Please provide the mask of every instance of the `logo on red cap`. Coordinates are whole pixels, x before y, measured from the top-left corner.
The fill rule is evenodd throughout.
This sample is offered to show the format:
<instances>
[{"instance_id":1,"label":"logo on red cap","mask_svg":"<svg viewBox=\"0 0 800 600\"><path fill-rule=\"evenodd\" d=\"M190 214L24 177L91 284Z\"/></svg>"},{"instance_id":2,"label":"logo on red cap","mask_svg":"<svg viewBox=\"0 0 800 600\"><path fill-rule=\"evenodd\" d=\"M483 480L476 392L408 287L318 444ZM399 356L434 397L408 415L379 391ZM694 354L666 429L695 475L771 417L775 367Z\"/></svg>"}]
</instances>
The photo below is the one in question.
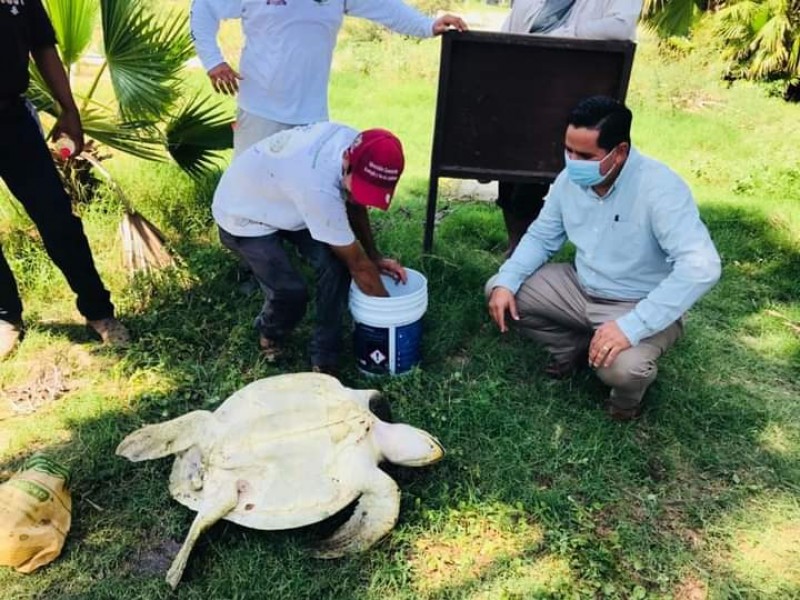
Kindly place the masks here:
<instances>
[{"instance_id":1,"label":"logo on red cap","mask_svg":"<svg viewBox=\"0 0 800 600\"><path fill-rule=\"evenodd\" d=\"M389 207L396 186L404 167L404 156L401 142L395 135L385 129L371 129L362 132L355 138L346 152L351 174L351 193L353 201L361 205L370 206L385 210Z\"/></svg>"}]
</instances>

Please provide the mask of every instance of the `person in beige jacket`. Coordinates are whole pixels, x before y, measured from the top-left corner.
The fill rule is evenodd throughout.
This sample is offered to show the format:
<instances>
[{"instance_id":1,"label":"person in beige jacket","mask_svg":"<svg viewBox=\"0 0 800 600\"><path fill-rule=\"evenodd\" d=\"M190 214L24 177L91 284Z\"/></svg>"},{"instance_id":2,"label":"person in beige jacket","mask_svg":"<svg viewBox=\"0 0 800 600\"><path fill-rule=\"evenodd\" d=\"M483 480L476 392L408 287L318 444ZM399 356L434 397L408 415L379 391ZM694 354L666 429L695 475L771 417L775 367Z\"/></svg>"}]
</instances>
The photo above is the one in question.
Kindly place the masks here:
<instances>
[{"instance_id":1,"label":"person in beige jacket","mask_svg":"<svg viewBox=\"0 0 800 600\"><path fill-rule=\"evenodd\" d=\"M541 34L559 37L572 37L584 39L635 39L636 24L642 8L642 0L515 0L510 13L501 27L501 32Z\"/></svg>"}]
</instances>

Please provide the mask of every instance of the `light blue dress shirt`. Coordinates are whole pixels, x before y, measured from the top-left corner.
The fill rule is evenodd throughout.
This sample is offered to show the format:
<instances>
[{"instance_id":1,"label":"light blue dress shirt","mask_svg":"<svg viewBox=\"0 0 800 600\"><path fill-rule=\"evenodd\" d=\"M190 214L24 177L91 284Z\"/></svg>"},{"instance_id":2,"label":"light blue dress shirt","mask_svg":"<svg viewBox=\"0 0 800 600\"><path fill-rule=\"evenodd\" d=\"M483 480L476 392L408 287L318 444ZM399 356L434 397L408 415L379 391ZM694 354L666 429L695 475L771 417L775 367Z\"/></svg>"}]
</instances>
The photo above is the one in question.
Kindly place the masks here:
<instances>
[{"instance_id":1,"label":"light blue dress shirt","mask_svg":"<svg viewBox=\"0 0 800 600\"><path fill-rule=\"evenodd\" d=\"M718 281L721 271L720 258L699 213L689 188L678 175L661 163L642 155L631 147L630 154L613 186L602 198L591 189L578 186L569 180L565 171L561 172L552 186L540 215L527 231L513 254L501 267L493 285L507 288L516 294L523 282L538 269L569 240L577 247L575 265L579 281L588 295L604 299L638 301L633 310L616 321L632 345L665 329L685 312Z\"/></svg>"}]
</instances>

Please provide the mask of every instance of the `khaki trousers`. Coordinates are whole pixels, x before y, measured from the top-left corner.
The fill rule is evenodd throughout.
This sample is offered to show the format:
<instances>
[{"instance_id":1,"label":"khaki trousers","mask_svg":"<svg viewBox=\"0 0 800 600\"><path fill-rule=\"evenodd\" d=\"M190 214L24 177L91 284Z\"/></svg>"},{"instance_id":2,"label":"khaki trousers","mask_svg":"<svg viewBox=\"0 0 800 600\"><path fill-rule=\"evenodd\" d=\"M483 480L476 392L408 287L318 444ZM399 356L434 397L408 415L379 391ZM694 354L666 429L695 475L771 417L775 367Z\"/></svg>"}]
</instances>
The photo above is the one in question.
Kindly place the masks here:
<instances>
[{"instance_id":1,"label":"khaki trousers","mask_svg":"<svg viewBox=\"0 0 800 600\"><path fill-rule=\"evenodd\" d=\"M270 120L248 112L240 108L237 111L237 116L236 125L234 129L234 156L238 156L252 145L277 132L295 127L296 125L282 123Z\"/></svg>"},{"instance_id":2,"label":"khaki trousers","mask_svg":"<svg viewBox=\"0 0 800 600\"><path fill-rule=\"evenodd\" d=\"M562 263L550 263L543 266L523 283L515 296L520 320L509 322L523 334L542 344L556 362L562 365L588 364L588 348L595 330L604 323L621 317L635 307L636 301L619 301L595 298L588 295L579 283L574 266ZM619 408L632 408L640 404L647 389L657 377L657 359L672 346L683 333L682 321L678 320L662 331L619 354L611 366L596 368L596 375L611 388L610 401ZM488 298L494 286L494 277L487 282L485 291Z\"/></svg>"}]
</instances>

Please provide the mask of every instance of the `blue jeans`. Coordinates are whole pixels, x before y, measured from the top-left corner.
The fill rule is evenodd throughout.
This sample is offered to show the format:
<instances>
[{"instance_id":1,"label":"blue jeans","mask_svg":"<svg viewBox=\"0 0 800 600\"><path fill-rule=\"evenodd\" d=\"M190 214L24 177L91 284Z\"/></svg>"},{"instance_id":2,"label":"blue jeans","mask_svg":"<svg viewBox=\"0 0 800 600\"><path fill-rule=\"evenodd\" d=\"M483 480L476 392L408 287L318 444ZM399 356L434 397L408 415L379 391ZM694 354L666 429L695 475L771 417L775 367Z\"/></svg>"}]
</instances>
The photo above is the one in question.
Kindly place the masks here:
<instances>
[{"instance_id":1,"label":"blue jeans","mask_svg":"<svg viewBox=\"0 0 800 600\"><path fill-rule=\"evenodd\" d=\"M278 342L284 340L304 316L309 298L306 284L301 274L294 268L284 247L284 241L294 245L301 256L312 265L316 276L316 322L309 348L312 366L337 366L342 344L342 322L349 291L350 277L348 269L333 253L328 245L313 239L307 229L296 231L280 231L266 236L252 237L235 236L220 228L219 233L222 244L240 256L252 270L264 293L265 299L263 306L255 321L255 326L263 336Z\"/></svg>"}]
</instances>

